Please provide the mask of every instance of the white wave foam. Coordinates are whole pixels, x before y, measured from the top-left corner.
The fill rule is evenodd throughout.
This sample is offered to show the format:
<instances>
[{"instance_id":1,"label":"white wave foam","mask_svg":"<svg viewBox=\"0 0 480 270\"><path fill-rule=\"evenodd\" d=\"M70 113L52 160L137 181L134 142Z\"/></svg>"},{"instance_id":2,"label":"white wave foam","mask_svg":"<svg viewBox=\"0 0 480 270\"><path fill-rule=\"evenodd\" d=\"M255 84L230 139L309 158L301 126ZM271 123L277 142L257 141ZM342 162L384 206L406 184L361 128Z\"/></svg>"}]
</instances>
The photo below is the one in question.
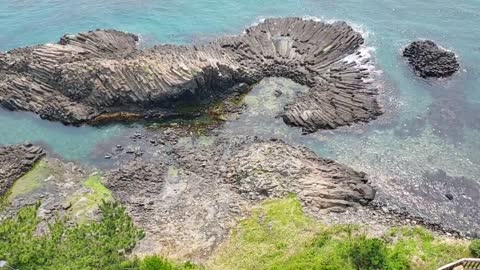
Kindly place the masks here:
<instances>
[{"instance_id":1,"label":"white wave foam","mask_svg":"<svg viewBox=\"0 0 480 270\"><path fill-rule=\"evenodd\" d=\"M355 62L359 67L367 69L370 72L375 75L381 75L383 72L377 68L371 59L372 59L375 54L376 49L372 46L368 46L364 44L359 47L356 53L347 56L341 61L346 61L350 63ZM371 42L371 38L375 34L371 32L363 25L346 20L330 19L323 17L319 17L307 15L300 17L304 20L309 20L331 24L338 22L346 22L355 31L359 33L364 39L366 44ZM255 22L250 25L251 28L265 22L266 19L271 18L275 18L275 16L265 16L263 17L259 17ZM373 81L373 78L363 79L366 81Z\"/></svg>"},{"instance_id":2,"label":"white wave foam","mask_svg":"<svg viewBox=\"0 0 480 270\"><path fill-rule=\"evenodd\" d=\"M342 59L342 61L345 61L349 63L354 62L359 66L369 69L371 72L375 69L374 65L371 60L372 59L372 55L375 51L375 48L370 46L362 45L361 45L359 49L354 53L349 55Z\"/></svg>"},{"instance_id":3,"label":"white wave foam","mask_svg":"<svg viewBox=\"0 0 480 270\"><path fill-rule=\"evenodd\" d=\"M274 18L272 17L267 17L261 16L257 18L257 20L246 27L245 28L242 33L242 34L246 34L246 29L257 26L258 25L265 22L265 20L269 18Z\"/></svg>"},{"instance_id":4,"label":"white wave foam","mask_svg":"<svg viewBox=\"0 0 480 270\"><path fill-rule=\"evenodd\" d=\"M345 22L352 27L353 30L361 34L364 39L366 40L374 34L372 32L368 31L366 27L360 24L346 20L330 19L328 19L324 17L317 17L308 15L301 18L304 20L309 20L331 24L335 23L336 22Z\"/></svg>"}]
</instances>

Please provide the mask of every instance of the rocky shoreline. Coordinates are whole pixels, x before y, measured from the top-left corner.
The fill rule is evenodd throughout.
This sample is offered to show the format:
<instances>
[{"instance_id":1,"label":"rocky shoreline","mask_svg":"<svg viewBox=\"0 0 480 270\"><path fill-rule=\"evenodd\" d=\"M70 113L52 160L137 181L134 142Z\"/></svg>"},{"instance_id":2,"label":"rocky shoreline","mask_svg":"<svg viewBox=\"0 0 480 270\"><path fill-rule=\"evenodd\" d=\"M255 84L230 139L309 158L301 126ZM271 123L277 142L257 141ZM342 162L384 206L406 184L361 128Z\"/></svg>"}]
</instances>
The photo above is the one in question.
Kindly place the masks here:
<instances>
[{"instance_id":1,"label":"rocky shoreline","mask_svg":"<svg viewBox=\"0 0 480 270\"><path fill-rule=\"evenodd\" d=\"M330 160L321 158L303 147L289 145L277 139L265 140L253 137L216 138L211 141L196 139L185 141L183 137L168 133L164 136L155 137L157 143L142 155L136 155L128 160L121 156L133 156L123 149L115 156L119 162L115 168L102 170L103 182L117 200L127 207L128 212L138 226L145 230L147 236L137 244L134 253L138 255L156 253L179 259L187 258L199 262L204 261L228 236L230 231L240 219L246 216L252 207L268 198L282 198L293 192L301 201L306 213L328 224L364 224L371 234L375 235L393 226L409 226L422 225L442 235L461 237L466 235L418 217L391 209L385 204L375 199L375 192L364 174ZM10 215L22 207L40 201L39 215L44 221L38 231L46 230L48 221L59 215L75 217L87 214L90 220L97 218L94 209L89 207L87 213L78 204L93 194L82 184L93 170L47 157L42 159L52 170L38 181L46 182L41 187L10 200L10 204L0 216ZM0 147L0 151L19 151L24 151L25 145ZM29 146L39 150L33 152L44 153L39 147ZM152 141L152 137L142 137L142 140ZM9 160L16 160L11 155Z\"/></svg>"},{"instance_id":2,"label":"rocky shoreline","mask_svg":"<svg viewBox=\"0 0 480 270\"><path fill-rule=\"evenodd\" d=\"M470 179L453 177L441 172L426 173L420 185L411 178L378 183L365 174L331 160L320 157L309 149L269 136L260 137L224 132L222 125L212 124L205 133L199 134L177 123L165 124L165 120L198 117L203 113L198 108L206 109L218 118L241 115L246 104L237 102L257 83L267 77L285 77L303 86L305 90L285 92L273 89L256 101L270 110L267 116L264 111L258 114L301 128L306 133L373 120L383 112L377 102L378 88L372 83L373 73L362 65L371 60L362 57L359 51L364 39L344 22L325 23L298 18L268 19L240 35L221 38L208 44L181 46L163 45L144 50L137 49L138 36L113 30L101 30L65 36L57 43L18 49L0 55L0 105L8 109L34 112L44 118L70 124L96 124L122 120L162 119L159 129L144 129L119 142L114 138L98 147L98 169L46 157L42 149L30 144L0 147L0 195L6 195L18 179L41 161L44 169L33 181L32 188L23 190L8 198L10 204L0 216L9 215L24 206L41 201L39 216L47 221L58 215L67 215L75 220L95 219L99 198L114 198L124 205L135 223L146 231L146 237L136 246L135 254L165 254L173 258L201 261L208 257L227 237L230 230L253 206L267 199L285 197L292 193L297 196L308 214L327 223L351 223L366 224L375 230L391 226L419 224L439 233L459 237L478 237L478 209L473 209L478 198L477 184ZM436 45L415 43L404 51L421 77L451 75L459 68L451 61L451 55L436 51ZM463 227L455 219L461 214L466 219ZM432 57L441 61L432 68L429 64ZM450 184L456 181L462 181L460 188ZM429 203L433 204L419 207L414 204ZM453 214L450 218L439 219L446 214ZM443 196L444 187L448 187L449 193ZM47 228L44 221L39 231ZM248 120L239 125L249 125Z\"/></svg>"},{"instance_id":3,"label":"rocky shoreline","mask_svg":"<svg viewBox=\"0 0 480 270\"><path fill-rule=\"evenodd\" d=\"M158 156L148 159L138 156L133 160L126 160L117 168L105 171L104 182L115 198L124 204L136 224L146 231L146 237L138 244L135 252L139 254L160 253L183 258L204 259L227 237L230 229L253 206L266 199L284 197L294 192L309 211L317 213L341 212L348 208L358 208L374 199L375 192L368 183L365 175L333 161L321 158L304 148L290 145L278 140L265 141L255 138L238 137L225 140L219 139L212 143L194 144L165 141L154 148ZM79 209L78 205L92 194L83 186L88 170L47 157L44 162L51 170L35 179L42 184L13 198L9 198L10 203L4 211L11 214L23 206L41 201L40 216L48 221L59 215L77 216L85 213L81 211L70 213L74 209ZM36 162L44 153L40 147L17 145L0 147L0 152L16 153L20 152L35 153ZM11 164L10 171L27 173L22 163L17 162L20 155L5 155L3 164ZM23 174L18 172L12 179L16 180ZM95 218L94 212L88 212L89 218ZM165 145L172 148L168 151L163 151Z\"/></svg>"},{"instance_id":4,"label":"rocky shoreline","mask_svg":"<svg viewBox=\"0 0 480 270\"><path fill-rule=\"evenodd\" d=\"M136 44L138 36L113 30L101 30L64 36L59 43L16 49L0 55L0 105L11 110L21 110L35 112L43 118L70 124L92 123L98 120L106 122L128 118L164 118L178 113L178 107L196 105L228 97L239 84L253 85L266 77L284 77L309 87L308 93L300 95L284 108L283 119L288 124L301 127L305 132L312 132L318 129L331 129L361 121L366 122L375 118L383 112L377 102L378 90L371 82L373 74L362 66L370 59L363 59L359 50L364 41L361 35L344 22L326 23L298 18L269 19L249 28L241 35L220 38L208 44L183 46L159 45L151 49L139 50Z\"/></svg>"}]
</instances>

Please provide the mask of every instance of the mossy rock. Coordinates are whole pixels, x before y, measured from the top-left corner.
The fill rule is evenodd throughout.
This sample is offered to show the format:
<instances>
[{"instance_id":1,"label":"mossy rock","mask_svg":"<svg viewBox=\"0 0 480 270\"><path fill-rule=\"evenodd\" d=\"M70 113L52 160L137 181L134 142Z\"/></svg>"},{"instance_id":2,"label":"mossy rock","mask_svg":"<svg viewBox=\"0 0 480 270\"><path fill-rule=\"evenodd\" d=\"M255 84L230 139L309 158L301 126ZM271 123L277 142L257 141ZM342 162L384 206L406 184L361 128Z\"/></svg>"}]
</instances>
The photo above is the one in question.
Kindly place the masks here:
<instances>
[{"instance_id":1,"label":"mossy rock","mask_svg":"<svg viewBox=\"0 0 480 270\"><path fill-rule=\"evenodd\" d=\"M111 191L103 185L101 176L98 173L93 174L83 182L84 189L80 192L74 195L67 201L67 205L70 217L77 222L82 223L87 222L92 219L95 214L98 210L100 205L104 202L112 202L114 199Z\"/></svg>"},{"instance_id":2,"label":"mossy rock","mask_svg":"<svg viewBox=\"0 0 480 270\"><path fill-rule=\"evenodd\" d=\"M8 201L11 202L16 198L30 193L42 187L45 181L52 177L54 170L50 168L47 162L43 160L37 162L31 170L17 180L11 188L7 193L8 197Z\"/></svg>"}]
</instances>

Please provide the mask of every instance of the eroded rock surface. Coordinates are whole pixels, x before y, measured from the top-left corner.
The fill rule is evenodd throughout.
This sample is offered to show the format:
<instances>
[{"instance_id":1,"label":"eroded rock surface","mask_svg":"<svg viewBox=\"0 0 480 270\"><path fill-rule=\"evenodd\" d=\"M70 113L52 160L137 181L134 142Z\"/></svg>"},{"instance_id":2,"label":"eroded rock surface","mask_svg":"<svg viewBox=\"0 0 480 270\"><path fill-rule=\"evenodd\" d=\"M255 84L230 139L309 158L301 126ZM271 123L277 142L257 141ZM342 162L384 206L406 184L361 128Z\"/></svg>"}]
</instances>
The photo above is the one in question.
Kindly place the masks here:
<instances>
[{"instance_id":1,"label":"eroded rock surface","mask_svg":"<svg viewBox=\"0 0 480 270\"><path fill-rule=\"evenodd\" d=\"M432 41L427 40L425 41L416 41L412 43L406 48L404 49L403 56L407 58L409 63L418 75L424 78L431 77L448 77L455 73L459 68L459 64L454 53L441 48Z\"/></svg>"},{"instance_id":2,"label":"eroded rock surface","mask_svg":"<svg viewBox=\"0 0 480 270\"><path fill-rule=\"evenodd\" d=\"M17 179L30 170L39 159L44 156L44 152L42 148L28 144L21 144L23 145L0 146L0 196L5 194L7 192Z\"/></svg>"},{"instance_id":3,"label":"eroded rock surface","mask_svg":"<svg viewBox=\"0 0 480 270\"><path fill-rule=\"evenodd\" d=\"M230 160L226 180L230 182L238 192L251 199L260 199L285 196L290 192L297 194L307 207L317 210L326 209L333 211L344 211L346 207L364 205L374 198L375 192L368 184L364 173L360 173L330 160L322 158L303 148L294 147L278 142L268 142L266 143L255 143L241 148Z\"/></svg>"},{"instance_id":4,"label":"eroded rock surface","mask_svg":"<svg viewBox=\"0 0 480 270\"><path fill-rule=\"evenodd\" d=\"M157 252L176 257L193 259L197 261L207 257L213 250L228 234L229 230L248 208L264 199L288 196L290 192L298 194L306 209L311 212L343 211L348 208L366 204L374 198L374 190L368 185L364 174L356 172L345 166L319 157L304 148L289 145L280 141L265 141L254 138L232 137L227 139L217 138L213 141L175 141L171 147L167 143L157 146L156 160L149 164L141 157L127 163L118 169L112 170L106 177L108 186L119 200L125 203L135 222L146 230L147 236L137 247L137 253L148 253Z\"/></svg>"},{"instance_id":5,"label":"eroded rock surface","mask_svg":"<svg viewBox=\"0 0 480 270\"><path fill-rule=\"evenodd\" d=\"M361 35L344 22L326 23L298 18L267 19L267 20L246 30L242 35L225 37L204 45L186 46L162 45L146 50L138 50L135 45L137 36L112 30L103 30L64 36L58 44L50 44L14 50L0 55L0 104L9 109L32 111L48 119L61 121L68 124L77 124L101 120L106 121L119 118L146 117L160 118L171 115L176 101L199 103L225 97L233 86L243 83L250 85L270 76L289 78L311 88L307 93L300 95L286 107L283 117L286 123L302 127L307 133L322 128L334 128L360 121L370 121L382 113L377 101L377 88L371 84L372 73L361 65L370 61L362 57L359 50L364 41Z\"/></svg>"}]
</instances>

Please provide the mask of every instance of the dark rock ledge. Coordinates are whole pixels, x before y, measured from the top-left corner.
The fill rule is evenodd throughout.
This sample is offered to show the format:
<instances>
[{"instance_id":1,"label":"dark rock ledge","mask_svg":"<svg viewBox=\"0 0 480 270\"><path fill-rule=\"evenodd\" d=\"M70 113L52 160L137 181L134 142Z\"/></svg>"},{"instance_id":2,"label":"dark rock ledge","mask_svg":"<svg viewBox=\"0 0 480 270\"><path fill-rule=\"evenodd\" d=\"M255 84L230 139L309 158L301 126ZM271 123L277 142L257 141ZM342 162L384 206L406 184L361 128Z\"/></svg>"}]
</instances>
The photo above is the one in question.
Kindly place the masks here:
<instances>
[{"instance_id":1,"label":"dark rock ledge","mask_svg":"<svg viewBox=\"0 0 480 270\"><path fill-rule=\"evenodd\" d=\"M407 58L409 63L418 75L424 78L431 77L446 77L450 76L459 70L459 64L454 53L441 48L432 41L427 40L425 41L416 41L412 43L406 48L404 49L403 56Z\"/></svg>"},{"instance_id":2,"label":"dark rock ledge","mask_svg":"<svg viewBox=\"0 0 480 270\"><path fill-rule=\"evenodd\" d=\"M44 151L40 147L34 146L30 144L24 144L22 145L0 146L0 196L2 196L8 191L15 181L27 172L34 166L35 162L45 155Z\"/></svg>"},{"instance_id":3,"label":"dark rock ledge","mask_svg":"<svg viewBox=\"0 0 480 270\"><path fill-rule=\"evenodd\" d=\"M242 35L224 37L208 44L183 46L162 45L146 50L137 49L138 38L134 35L112 30L101 30L64 36L59 43L16 49L0 55L0 104L8 109L31 111L44 118L70 124L92 123L96 120L108 121L123 118L165 117L172 114L174 101L188 101L195 104L228 95L233 87L243 83L250 85L272 76L289 78L310 88L309 92L297 98L285 108L283 117L286 123L302 127L307 133L322 128L334 128L360 121L370 121L382 113L377 101L377 88L370 84L373 74L354 61L347 61L346 57L352 58L360 54L359 49L365 40L345 22L326 23L298 18L280 18L267 20L246 30Z\"/></svg>"}]
</instances>

